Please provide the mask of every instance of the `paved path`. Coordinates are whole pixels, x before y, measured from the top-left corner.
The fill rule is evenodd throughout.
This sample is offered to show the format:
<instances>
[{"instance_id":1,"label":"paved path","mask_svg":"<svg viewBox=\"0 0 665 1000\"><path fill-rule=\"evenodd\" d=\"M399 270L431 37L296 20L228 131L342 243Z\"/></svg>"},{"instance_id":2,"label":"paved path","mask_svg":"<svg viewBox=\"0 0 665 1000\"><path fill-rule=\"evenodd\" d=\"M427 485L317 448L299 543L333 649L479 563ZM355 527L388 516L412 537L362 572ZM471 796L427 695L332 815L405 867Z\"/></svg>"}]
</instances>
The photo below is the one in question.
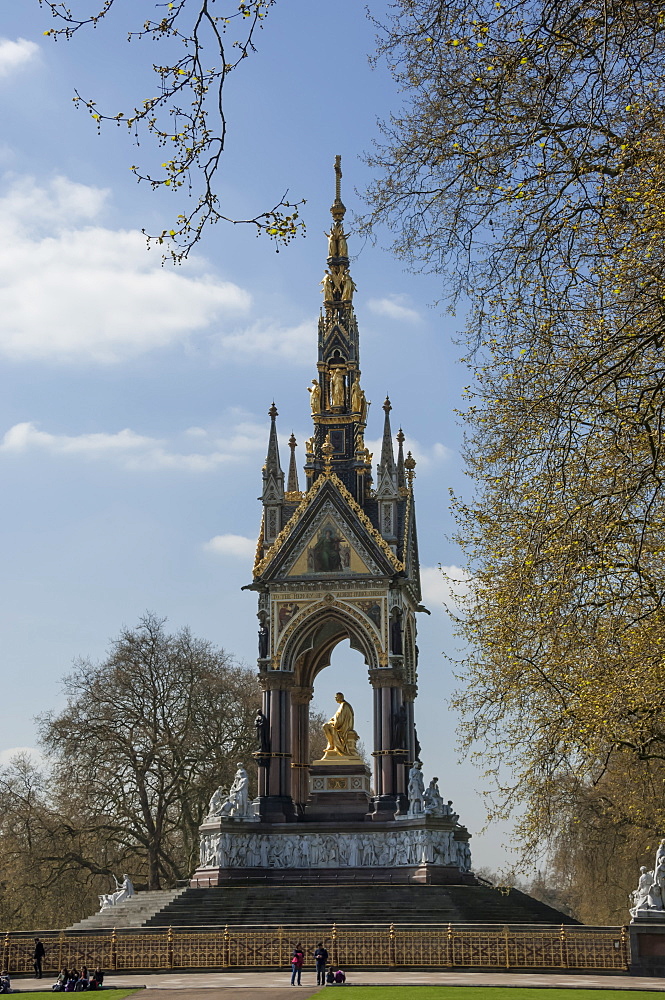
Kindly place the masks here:
<instances>
[{"instance_id":1,"label":"paved path","mask_svg":"<svg viewBox=\"0 0 665 1000\"><path fill-rule=\"evenodd\" d=\"M249 990L252 1000L285 1000L294 996L304 1000L314 995L319 989L314 984L314 973L307 969L303 974L303 983L300 989L289 987L290 970L282 972L209 972L185 974L178 972L152 973L123 973L107 974L104 985L128 988L145 986L150 992L150 1000L173 1000L172 991L186 991L186 1000L228 1000L231 992L240 988ZM396 971L351 971L346 981L351 985L406 985L486 986L551 988L558 987L596 989L665 991L665 978L631 977L627 975L599 975L591 972L563 974L555 973ZM13 986L20 991L37 990L50 990L50 980L46 977L41 980L30 978L13 978Z\"/></svg>"}]
</instances>

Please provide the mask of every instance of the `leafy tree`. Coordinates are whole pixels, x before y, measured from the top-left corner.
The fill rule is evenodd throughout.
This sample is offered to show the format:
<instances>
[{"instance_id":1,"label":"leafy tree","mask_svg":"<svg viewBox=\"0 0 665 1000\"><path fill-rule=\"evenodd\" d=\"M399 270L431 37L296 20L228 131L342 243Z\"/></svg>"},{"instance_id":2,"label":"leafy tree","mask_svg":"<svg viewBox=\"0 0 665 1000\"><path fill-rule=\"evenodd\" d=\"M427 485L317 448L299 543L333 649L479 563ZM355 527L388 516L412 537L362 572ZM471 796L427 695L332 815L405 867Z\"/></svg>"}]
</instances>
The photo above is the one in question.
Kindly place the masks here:
<instances>
[{"instance_id":1,"label":"leafy tree","mask_svg":"<svg viewBox=\"0 0 665 1000\"><path fill-rule=\"evenodd\" d=\"M113 858L133 858L132 875L154 890L189 875L198 860L198 832L211 794L219 784L230 784L238 761L250 762L255 740L253 720L260 699L254 675L207 642L193 638L187 628L168 636L163 621L147 614L135 630L124 630L113 644L108 660L98 665L82 660L64 682L68 703L60 714L49 713L41 718L41 740L52 761L58 797L77 837L104 843ZM60 859L60 863L98 873L110 868L96 853L71 849Z\"/></svg>"},{"instance_id":2,"label":"leafy tree","mask_svg":"<svg viewBox=\"0 0 665 1000\"><path fill-rule=\"evenodd\" d=\"M406 93L404 110L384 126L384 142L370 158L378 172L368 223L386 222L395 229L395 250L415 266L445 273L450 297L469 297L468 360L476 375L467 410L466 461L475 488L471 500L456 503L460 541L466 551L474 585L459 627L470 648L457 705L465 715L464 739L478 747L497 788L495 815L521 803L527 809L519 828L532 848L545 837L560 843L573 817L611 780L615 795L635 765L658 769L665 755L662 713L665 572L662 437L664 410L663 340L665 179L663 175L665 14L662 5L619 0L579 4L566 0L396 0L391 20L381 31L380 49ZM644 828L644 807L634 795L623 795L622 807L634 844ZM570 810L561 811L562 796L571 799Z\"/></svg>"},{"instance_id":3,"label":"leafy tree","mask_svg":"<svg viewBox=\"0 0 665 1000\"><path fill-rule=\"evenodd\" d=\"M223 211L216 188L216 179L228 135L223 98L228 76L256 50L256 37L276 0L244 0L226 14L216 10L213 0L175 0L167 3L153 2L154 17L139 15L128 35L128 41L158 43L161 62L152 63L158 84L153 96L137 98L135 107L129 112L108 113L100 109L95 100L75 92L75 103L86 108L99 130L104 122L125 125L138 147L145 136L165 160L159 167L131 167L138 180L146 182L153 188L167 188L177 193L183 186L194 199L194 207L178 215L172 227L147 238L168 248L168 254L176 264L186 258L207 225L220 221L253 225L259 233L267 234L280 248L305 229L298 212L300 204L287 201L287 191L273 207L247 219L232 218ZM43 33L51 37L71 39L81 29L98 28L115 12L116 0L91 1L87 13L77 14L61 0L37 0L52 15L56 25Z\"/></svg>"}]
</instances>

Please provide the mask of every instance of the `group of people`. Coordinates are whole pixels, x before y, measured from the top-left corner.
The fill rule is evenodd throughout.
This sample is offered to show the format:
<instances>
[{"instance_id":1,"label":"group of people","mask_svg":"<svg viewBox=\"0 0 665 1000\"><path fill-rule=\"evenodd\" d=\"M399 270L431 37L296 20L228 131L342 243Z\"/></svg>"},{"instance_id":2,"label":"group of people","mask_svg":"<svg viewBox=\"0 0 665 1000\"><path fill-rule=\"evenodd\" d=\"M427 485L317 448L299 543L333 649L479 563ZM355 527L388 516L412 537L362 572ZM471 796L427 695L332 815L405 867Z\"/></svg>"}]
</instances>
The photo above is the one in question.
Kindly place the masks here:
<instances>
[{"instance_id":1,"label":"group of people","mask_svg":"<svg viewBox=\"0 0 665 1000\"><path fill-rule=\"evenodd\" d=\"M58 992L62 991L69 992L88 990L95 990L102 987L104 976L102 971L99 967L89 974L87 967L83 966L81 970L63 968L52 987L52 991Z\"/></svg>"},{"instance_id":2,"label":"group of people","mask_svg":"<svg viewBox=\"0 0 665 1000\"><path fill-rule=\"evenodd\" d=\"M332 966L326 971L328 962L328 952L321 941L313 952L317 976L317 985L327 985L344 984L346 980L345 973L340 969L334 970ZM291 961L291 985L301 985L301 975L305 957L301 944L299 942L294 949Z\"/></svg>"}]
</instances>

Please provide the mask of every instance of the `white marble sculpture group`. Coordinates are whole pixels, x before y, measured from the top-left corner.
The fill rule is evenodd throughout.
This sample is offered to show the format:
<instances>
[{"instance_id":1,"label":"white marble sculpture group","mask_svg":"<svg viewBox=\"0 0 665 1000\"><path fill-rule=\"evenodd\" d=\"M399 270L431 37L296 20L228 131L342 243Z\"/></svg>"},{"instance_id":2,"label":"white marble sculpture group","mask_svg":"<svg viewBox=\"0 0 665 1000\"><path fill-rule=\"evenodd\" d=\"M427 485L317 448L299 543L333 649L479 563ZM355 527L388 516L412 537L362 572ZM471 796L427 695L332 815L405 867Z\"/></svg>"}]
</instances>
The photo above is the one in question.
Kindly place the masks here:
<instances>
[{"instance_id":1,"label":"white marble sculpture group","mask_svg":"<svg viewBox=\"0 0 665 1000\"><path fill-rule=\"evenodd\" d=\"M640 876L637 889L631 893L631 900L632 904L630 911L632 919L665 919L665 840L661 840L656 855L654 869L650 871L643 865L640 869Z\"/></svg>"},{"instance_id":2,"label":"white marble sculpture group","mask_svg":"<svg viewBox=\"0 0 665 1000\"><path fill-rule=\"evenodd\" d=\"M438 788L438 778L434 777L427 788L424 787L424 781L421 762L416 761L409 771L408 791L409 807L407 818L418 818L423 816L448 817L455 823L459 818L458 814L454 813L452 807L452 799L445 803Z\"/></svg>"},{"instance_id":3,"label":"white marble sculpture group","mask_svg":"<svg viewBox=\"0 0 665 1000\"><path fill-rule=\"evenodd\" d=\"M471 860L470 848L467 843L454 840L454 831L426 830L413 829L399 832L374 831L365 833L341 833L328 835L316 833L291 834L231 833L208 833L201 836L200 859L202 867L319 868L370 867L388 867L426 864L445 865L454 864L464 871L470 870Z\"/></svg>"},{"instance_id":4,"label":"white marble sculpture group","mask_svg":"<svg viewBox=\"0 0 665 1000\"><path fill-rule=\"evenodd\" d=\"M209 803L206 821L218 818L246 822L255 822L259 819L254 810L249 798L249 776L243 765L239 763L230 791L226 794L221 786L213 793Z\"/></svg>"},{"instance_id":5,"label":"white marble sculpture group","mask_svg":"<svg viewBox=\"0 0 665 1000\"><path fill-rule=\"evenodd\" d=\"M128 875L124 873L122 884L114 877L116 885L116 891L108 894L99 894L100 908L100 912L117 905L134 896L135 892L133 884Z\"/></svg>"}]
</instances>

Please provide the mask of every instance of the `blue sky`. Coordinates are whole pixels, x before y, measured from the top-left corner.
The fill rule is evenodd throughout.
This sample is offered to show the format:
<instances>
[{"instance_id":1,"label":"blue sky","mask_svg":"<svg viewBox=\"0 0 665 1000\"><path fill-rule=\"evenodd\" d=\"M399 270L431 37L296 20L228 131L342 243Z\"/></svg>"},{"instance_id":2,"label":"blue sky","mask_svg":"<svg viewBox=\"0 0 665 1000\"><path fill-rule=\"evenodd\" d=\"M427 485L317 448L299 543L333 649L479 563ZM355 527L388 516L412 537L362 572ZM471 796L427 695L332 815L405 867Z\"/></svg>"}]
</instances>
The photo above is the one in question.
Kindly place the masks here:
<instances>
[{"instance_id":1,"label":"blue sky","mask_svg":"<svg viewBox=\"0 0 665 1000\"><path fill-rule=\"evenodd\" d=\"M78 655L98 659L123 625L133 625L147 608L166 618L173 629L185 625L253 665L256 655L255 597L239 589L249 581L260 512L259 496L271 401L277 403L284 467L291 430L301 444L310 433L307 386L315 373L316 333L336 153L343 154L343 197L350 213L363 209L359 194L371 176L361 158L377 134L376 120L399 108L400 97L386 71L367 65L375 34L358 0L278 2L258 39L259 51L232 76L226 95L229 131L219 187L228 209L239 217L271 206L288 187L292 198L304 198L308 234L280 252L248 227L216 226L184 267L162 266L157 250L147 250L140 229L162 230L178 211L172 198L137 184L128 167L160 159L153 149L134 150L125 132L110 126L99 137L88 116L72 104L74 88L114 112L149 94L152 83L143 63L155 49L126 41L125 4L105 27L56 44L42 34L52 23L34 0L5 9L0 26L0 102L4 125L0 148L0 274L0 470L3 506L0 586L3 686L2 753L35 744L34 715L61 704L60 679ZM454 718L445 705L454 683L445 654L456 649L442 605L448 590L436 567L458 565L447 492L467 488L459 458L460 430L454 413L469 375L459 363L455 337L464 320L431 305L441 294L440 278L410 273L385 250L389 238L380 233L377 244L351 236L363 382L371 407L367 442L380 438L383 397L390 392L395 432L401 423L417 462L417 510L425 600L433 615L420 618L420 690L416 717L428 778L434 774L474 834L484 823L479 772L457 761ZM366 745L371 742L369 684L359 655L340 647L314 692L317 706L332 711L334 691L341 686L356 708L357 726ZM500 865L507 832L495 829L473 839L475 865Z\"/></svg>"}]
</instances>

